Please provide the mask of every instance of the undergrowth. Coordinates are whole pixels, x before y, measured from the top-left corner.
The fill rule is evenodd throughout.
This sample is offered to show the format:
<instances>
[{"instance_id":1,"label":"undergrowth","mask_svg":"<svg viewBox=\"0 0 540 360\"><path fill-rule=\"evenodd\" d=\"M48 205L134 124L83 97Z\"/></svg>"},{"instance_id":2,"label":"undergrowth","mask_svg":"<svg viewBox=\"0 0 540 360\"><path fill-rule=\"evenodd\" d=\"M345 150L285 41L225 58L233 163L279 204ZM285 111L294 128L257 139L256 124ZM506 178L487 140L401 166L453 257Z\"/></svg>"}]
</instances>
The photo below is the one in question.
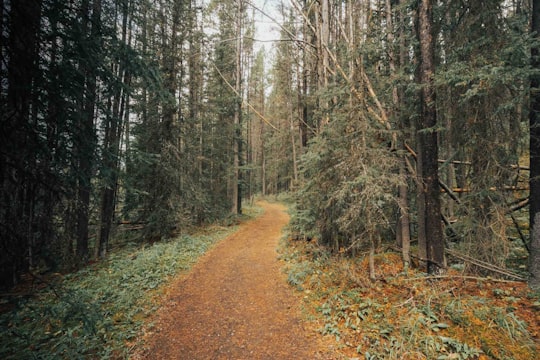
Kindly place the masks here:
<instances>
[{"instance_id":1,"label":"undergrowth","mask_svg":"<svg viewBox=\"0 0 540 360\"><path fill-rule=\"evenodd\" d=\"M189 269L203 253L218 241L234 231L236 227L213 227L193 236L184 235L172 240L141 248L127 248L112 254L107 261L95 264L75 273L67 275L47 284L46 288L30 297L17 299L15 309L0 315L0 359L72 359L95 358L128 358L131 348L137 345L137 338L142 326L159 305L160 288L178 273Z\"/></svg>"},{"instance_id":2,"label":"undergrowth","mask_svg":"<svg viewBox=\"0 0 540 360\"><path fill-rule=\"evenodd\" d=\"M492 279L467 278L456 272L441 278L431 278L422 273L411 270L405 275L399 254L391 253L376 254L377 281L369 281L368 260L361 257L353 258L340 255L330 255L314 242L284 240L280 248L281 256L287 263L285 270L290 284L303 293L306 315L317 322L320 333L333 338L344 355L352 359L475 359L528 360L538 358L540 327L539 305L537 295L531 294L525 284L516 282L497 282Z\"/></svg>"}]
</instances>

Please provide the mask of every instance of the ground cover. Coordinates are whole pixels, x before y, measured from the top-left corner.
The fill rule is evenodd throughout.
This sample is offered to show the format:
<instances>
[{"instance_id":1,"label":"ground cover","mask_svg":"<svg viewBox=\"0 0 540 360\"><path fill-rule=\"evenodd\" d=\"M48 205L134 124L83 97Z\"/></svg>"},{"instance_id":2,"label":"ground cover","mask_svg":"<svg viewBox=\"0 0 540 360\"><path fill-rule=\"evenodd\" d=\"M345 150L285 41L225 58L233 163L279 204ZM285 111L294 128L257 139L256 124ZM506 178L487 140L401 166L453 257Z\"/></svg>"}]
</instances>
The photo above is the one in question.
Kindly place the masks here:
<instances>
[{"instance_id":1,"label":"ground cover","mask_svg":"<svg viewBox=\"0 0 540 360\"><path fill-rule=\"evenodd\" d=\"M443 277L431 277L412 269L405 275L398 253L384 252L374 256L378 280L370 282L367 257L352 258L342 255L331 255L313 241L284 240L280 246L281 258L287 262L286 271L289 283L303 295L305 314L318 325L319 332L326 337L332 338L345 356L352 359L484 359L527 360L539 358L540 317L538 295L531 293L524 283L486 278L467 277L456 271L452 270Z\"/></svg>"},{"instance_id":2,"label":"ground cover","mask_svg":"<svg viewBox=\"0 0 540 360\"><path fill-rule=\"evenodd\" d=\"M160 307L164 286L174 277L189 270L199 257L219 241L236 230L236 226L213 226L190 235L182 235L168 241L159 242L142 247L136 245L128 246L111 254L107 261L98 262L75 273L65 275L53 274L33 278L11 293L0 296L3 311L0 315L0 359L71 359L94 358L126 358L137 343L143 325L147 323L149 316Z\"/></svg>"}]
</instances>

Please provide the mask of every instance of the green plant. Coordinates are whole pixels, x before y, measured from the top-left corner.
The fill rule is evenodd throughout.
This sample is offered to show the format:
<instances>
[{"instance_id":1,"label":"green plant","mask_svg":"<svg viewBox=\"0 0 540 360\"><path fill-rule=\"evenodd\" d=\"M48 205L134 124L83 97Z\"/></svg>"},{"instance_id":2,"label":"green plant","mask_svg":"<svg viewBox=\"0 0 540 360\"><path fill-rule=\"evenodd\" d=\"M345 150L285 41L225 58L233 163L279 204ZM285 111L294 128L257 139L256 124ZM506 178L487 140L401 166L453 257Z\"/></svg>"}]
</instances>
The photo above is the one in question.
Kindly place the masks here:
<instances>
[{"instance_id":1,"label":"green plant","mask_svg":"<svg viewBox=\"0 0 540 360\"><path fill-rule=\"evenodd\" d=\"M308 276L312 275L314 271L312 267L310 262L306 261L294 264L288 269L288 276L287 280L289 284L295 286L299 291L303 291L303 286L304 282Z\"/></svg>"},{"instance_id":2,"label":"green plant","mask_svg":"<svg viewBox=\"0 0 540 360\"><path fill-rule=\"evenodd\" d=\"M154 297L159 294L158 290L177 273L189 269L203 253L219 240L232 232L234 228L222 228L211 235L182 236L170 241L157 243L152 246L139 249L127 248L116 253L112 253L107 261L66 276L61 282L51 284L32 299L20 299L15 310L0 315L0 358L8 360L24 358L55 359L110 358L128 357L129 353L128 343L136 342L145 318L157 309Z\"/></svg>"},{"instance_id":3,"label":"green plant","mask_svg":"<svg viewBox=\"0 0 540 360\"><path fill-rule=\"evenodd\" d=\"M478 357L482 352L482 351L452 338L447 337L439 336L440 344L437 348L438 352L445 352L448 354L444 354L437 357L438 360L448 360L453 359L460 360L473 359Z\"/></svg>"}]
</instances>

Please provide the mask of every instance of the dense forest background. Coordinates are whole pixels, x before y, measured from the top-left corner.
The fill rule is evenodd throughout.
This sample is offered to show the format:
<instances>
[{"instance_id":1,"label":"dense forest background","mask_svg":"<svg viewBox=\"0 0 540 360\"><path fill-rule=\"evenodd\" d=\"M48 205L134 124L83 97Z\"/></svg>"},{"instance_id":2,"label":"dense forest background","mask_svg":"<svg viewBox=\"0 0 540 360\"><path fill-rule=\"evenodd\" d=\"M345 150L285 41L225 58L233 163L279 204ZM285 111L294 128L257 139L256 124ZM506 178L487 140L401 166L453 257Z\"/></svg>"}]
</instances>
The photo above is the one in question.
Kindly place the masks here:
<instances>
[{"instance_id":1,"label":"dense forest background","mask_svg":"<svg viewBox=\"0 0 540 360\"><path fill-rule=\"evenodd\" d=\"M300 239L316 239L334 252L372 254L388 245L400 249L406 266L413 262L433 273L444 271L448 254L466 260L467 270L520 279L528 269L532 286L540 286L540 226L540 189L539 49L540 5L538 0L367 0L363 1L295 0L286 3L239 0L212 1L194 0L0 0L1 127L0 134L0 288L10 288L27 271L71 270L103 257L120 242L154 242L194 226L221 220L242 212L242 202L261 194L292 193L295 204L291 230ZM270 47L259 45L256 20L274 21L278 36Z\"/></svg>"}]
</instances>

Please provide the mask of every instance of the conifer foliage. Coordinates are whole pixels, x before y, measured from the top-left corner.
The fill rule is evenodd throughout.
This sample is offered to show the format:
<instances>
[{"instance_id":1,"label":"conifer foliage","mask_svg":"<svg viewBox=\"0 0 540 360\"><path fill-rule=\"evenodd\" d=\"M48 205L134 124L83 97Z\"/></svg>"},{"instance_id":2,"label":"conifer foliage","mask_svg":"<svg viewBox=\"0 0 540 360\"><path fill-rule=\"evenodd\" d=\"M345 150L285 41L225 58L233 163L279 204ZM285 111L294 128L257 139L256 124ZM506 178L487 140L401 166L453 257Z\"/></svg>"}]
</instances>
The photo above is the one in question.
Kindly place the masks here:
<instances>
[{"instance_id":1,"label":"conifer foliage","mask_svg":"<svg viewBox=\"0 0 540 360\"><path fill-rule=\"evenodd\" d=\"M538 1L478 0L451 1L373 0L362 1L296 0L282 2L175 0L1 0L0 5L0 124L0 288L12 286L23 272L77 268L92 258L104 258L118 239L155 242L185 228L240 214L246 197L292 191L296 205L292 228L299 238L315 238L336 252L374 254L386 244L400 246L405 264L414 262L432 272L445 271L449 253L475 257L466 263L468 270L481 273L499 270L530 255L531 285L538 279L538 239L534 237L538 207ZM255 17L273 21L277 36L271 47L258 43ZM530 203L530 216L522 213Z\"/></svg>"},{"instance_id":2,"label":"conifer foliage","mask_svg":"<svg viewBox=\"0 0 540 360\"><path fill-rule=\"evenodd\" d=\"M248 53L230 39L241 39L243 28L250 21L243 1L210 4L199 1L164 0L160 1L112 0L25 0L0 2L1 47L0 232L0 288L7 288L17 283L24 272L69 269L83 265L91 258L102 258L119 240L156 241L192 225L206 223L228 216L233 204L233 180L241 187L244 130L241 120L243 64L248 64ZM217 17L222 31L218 34L209 30ZM228 17L237 13L236 22Z\"/></svg>"},{"instance_id":3,"label":"conifer foliage","mask_svg":"<svg viewBox=\"0 0 540 360\"><path fill-rule=\"evenodd\" d=\"M534 11L526 1L375 1L334 3L322 1L290 2L300 20L288 39L300 42L298 53L292 57L300 63L299 74L307 74L304 87L296 90L308 117L301 120L313 130L308 146L300 149L303 156L299 161L301 172L293 228L298 236L318 239L335 251L379 251L382 244L395 242L402 250L404 264L412 259L430 272L441 272L455 257L472 256L464 263L468 270L485 274L515 265L529 248L527 221L522 209L537 200L528 188L528 130L529 76L533 79L531 96L536 95L535 70L530 67L530 49L536 49L527 25ZM412 254L409 246L410 240L418 240ZM453 259L447 259L444 248L451 249ZM531 162L531 182L537 166ZM536 150L531 137L531 159ZM534 259L529 266L531 273L536 269ZM531 136L536 128L530 125Z\"/></svg>"}]
</instances>

